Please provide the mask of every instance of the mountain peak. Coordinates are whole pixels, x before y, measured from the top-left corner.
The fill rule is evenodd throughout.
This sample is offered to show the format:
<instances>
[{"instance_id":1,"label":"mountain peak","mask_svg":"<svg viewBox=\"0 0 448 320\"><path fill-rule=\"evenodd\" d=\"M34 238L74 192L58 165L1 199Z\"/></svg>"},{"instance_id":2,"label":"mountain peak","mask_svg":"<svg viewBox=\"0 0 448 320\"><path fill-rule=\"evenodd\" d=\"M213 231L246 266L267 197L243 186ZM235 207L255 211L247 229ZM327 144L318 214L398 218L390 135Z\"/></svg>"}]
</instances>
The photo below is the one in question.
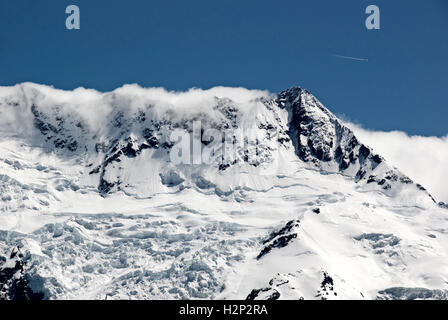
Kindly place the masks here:
<instances>
[{"instance_id":1,"label":"mountain peak","mask_svg":"<svg viewBox=\"0 0 448 320\"><path fill-rule=\"evenodd\" d=\"M419 185L414 183L411 179L396 169L388 165L384 158L380 155L375 153L370 147L360 142L353 132L315 97L308 91L299 87L293 87L279 93L276 100L279 107L288 110L288 120L289 134L297 155L301 160L312 165L325 172L338 172L354 178L356 182L363 181L367 184L378 185L382 190L386 191L395 187L405 185L413 185L418 189L425 192L434 203L434 198L423 188Z\"/></svg>"},{"instance_id":2,"label":"mountain peak","mask_svg":"<svg viewBox=\"0 0 448 320\"><path fill-rule=\"evenodd\" d=\"M272 174L282 160L297 157L306 164L325 173L339 173L370 185L375 185L385 192L397 185L413 184L412 180L388 165L383 158L366 145L360 142L351 130L307 90L296 85L273 96L261 91L220 87L207 90L192 90L182 93L167 92L163 89L146 89L136 86L125 86L110 93L100 93L92 90L80 89L70 92L27 83L23 85L5 89L0 94L0 112L5 115L1 121L2 126L14 130L25 128L23 137L33 145L39 145L64 157L74 157L87 163L87 174L90 180L97 181L98 190L103 194L119 191L141 190L141 196L173 189L172 184L164 185L165 177L178 176L185 183L174 186L181 189L189 183L186 177L190 169L173 165L170 159L176 144L172 137L173 131L182 131L189 135L198 135L200 152L209 147L210 142L227 138L232 140L216 149L224 155L214 157L216 161L209 165L202 164L199 171L208 172L216 170L218 175L234 167L249 166L255 175L265 175L263 170L269 169ZM156 166L163 170L145 178L135 172L134 166ZM206 135L209 130L218 131L222 138L214 139ZM194 133L194 122L200 122L200 133ZM197 173L193 180L202 181L202 173ZM236 186L230 182L224 189L233 190ZM150 189L143 181L152 180ZM218 181L209 181L209 185L217 185ZM230 146L234 152L224 151ZM260 178L253 177L254 182ZM216 177L210 180L220 180Z\"/></svg>"}]
</instances>

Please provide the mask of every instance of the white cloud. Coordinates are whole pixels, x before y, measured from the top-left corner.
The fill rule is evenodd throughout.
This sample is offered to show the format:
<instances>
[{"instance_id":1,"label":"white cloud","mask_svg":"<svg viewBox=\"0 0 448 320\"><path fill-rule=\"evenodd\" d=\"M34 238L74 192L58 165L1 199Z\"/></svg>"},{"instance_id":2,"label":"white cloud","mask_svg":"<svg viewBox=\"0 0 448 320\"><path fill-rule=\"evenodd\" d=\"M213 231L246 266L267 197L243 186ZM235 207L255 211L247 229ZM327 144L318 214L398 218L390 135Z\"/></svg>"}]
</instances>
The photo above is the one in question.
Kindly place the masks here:
<instances>
[{"instance_id":1,"label":"white cloud","mask_svg":"<svg viewBox=\"0 0 448 320\"><path fill-rule=\"evenodd\" d=\"M205 90L197 88L193 88L183 92L169 91L164 88L143 88L136 84L125 85L110 92L102 93L92 89L78 88L71 91L61 90L48 86L31 83L24 83L11 87L0 87L0 132L24 136L28 135L33 129L33 119L30 109L30 105L37 105L39 109L51 113L55 117L54 108L59 108L59 113L72 114L77 116L95 130L107 127L107 122L117 111L122 111L126 116L130 116L140 108L155 107L150 111L157 115L172 110L172 116L181 117L197 113L203 113L214 114L215 98L229 98L239 105L244 107L247 113L251 112L251 107L258 98L272 96L268 91L258 90L251 90L239 87L216 87Z\"/></svg>"},{"instance_id":2,"label":"white cloud","mask_svg":"<svg viewBox=\"0 0 448 320\"><path fill-rule=\"evenodd\" d=\"M358 139L372 148L379 154L385 157L388 162L410 177L410 178L424 186L435 197L437 201L442 201L448 204L448 136L442 137L410 136L404 132L398 131L385 132L368 130L363 128L359 125L348 122L344 123L353 130Z\"/></svg>"}]
</instances>

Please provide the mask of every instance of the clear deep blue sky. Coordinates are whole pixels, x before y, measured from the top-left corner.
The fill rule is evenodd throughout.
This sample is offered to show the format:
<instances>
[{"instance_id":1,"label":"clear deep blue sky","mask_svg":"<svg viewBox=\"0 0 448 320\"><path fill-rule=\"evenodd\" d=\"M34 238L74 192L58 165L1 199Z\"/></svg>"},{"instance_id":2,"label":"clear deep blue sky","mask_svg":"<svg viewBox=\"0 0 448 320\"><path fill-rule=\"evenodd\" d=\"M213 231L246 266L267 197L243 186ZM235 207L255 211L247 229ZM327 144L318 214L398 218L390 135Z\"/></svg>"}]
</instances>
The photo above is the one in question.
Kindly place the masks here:
<instances>
[{"instance_id":1,"label":"clear deep blue sky","mask_svg":"<svg viewBox=\"0 0 448 320\"><path fill-rule=\"evenodd\" d=\"M52 85L58 88L71 89L80 86L108 91L127 83L137 83L143 86L163 86L174 91L195 87L207 88L218 85L265 89L276 92L294 85L299 85L308 89L335 113L356 121L371 129L382 130L400 129L412 134L431 135L446 135L448 131L448 0L407 1L393 0L306 0L271 0L144 0L0 0L0 85L11 85L26 81ZM70 31L65 28L65 7L71 4L79 5L81 13L81 31ZM378 5L381 11L381 30L371 32L365 28L365 8L370 4ZM369 62L335 58L332 54L368 58Z\"/></svg>"}]
</instances>

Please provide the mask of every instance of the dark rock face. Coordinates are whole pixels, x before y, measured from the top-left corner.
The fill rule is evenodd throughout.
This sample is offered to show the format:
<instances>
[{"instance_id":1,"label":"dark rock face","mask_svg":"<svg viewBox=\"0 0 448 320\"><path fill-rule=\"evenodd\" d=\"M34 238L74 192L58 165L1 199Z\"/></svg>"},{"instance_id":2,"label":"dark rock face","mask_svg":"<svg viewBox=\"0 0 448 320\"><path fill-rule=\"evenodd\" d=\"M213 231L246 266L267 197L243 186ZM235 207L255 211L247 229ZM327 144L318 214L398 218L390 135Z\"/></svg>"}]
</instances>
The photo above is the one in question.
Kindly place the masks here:
<instances>
[{"instance_id":1,"label":"dark rock face","mask_svg":"<svg viewBox=\"0 0 448 320\"><path fill-rule=\"evenodd\" d=\"M257 259L260 259L267 254L274 248L281 248L287 246L290 241L297 238L298 234L294 231L299 227L300 220L292 220L287 223L284 227L277 231L272 232L267 239L263 241L263 245L265 245L257 257Z\"/></svg>"},{"instance_id":2,"label":"dark rock face","mask_svg":"<svg viewBox=\"0 0 448 320\"><path fill-rule=\"evenodd\" d=\"M28 284L25 273L25 264L23 260L23 256L19 248L15 248L12 252L9 259L4 258L0 259L0 300L42 300L45 296L41 293L34 293Z\"/></svg>"},{"instance_id":3,"label":"dark rock face","mask_svg":"<svg viewBox=\"0 0 448 320\"><path fill-rule=\"evenodd\" d=\"M74 115L68 117L64 115L60 106L56 106L51 109L52 115L47 114L36 105L34 103L31 107L31 112L34 118L34 127L39 130L44 137L47 143L51 143L57 149L65 149L71 152L79 150L80 144L77 139L82 136L86 135L88 131L86 124L79 118Z\"/></svg>"},{"instance_id":4,"label":"dark rock face","mask_svg":"<svg viewBox=\"0 0 448 320\"><path fill-rule=\"evenodd\" d=\"M376 168L386 160L382 157L374 153L372 149L358 141L354 133L307 91L298 87L293 87L282 92L277 96L276 103L279 107L287 110L289 114L289 135L299 159L312 164L321 170L329 172L340 172L353 177L356 182L364 181L377 184L384 190L391 190L395 183L410 184L415 183L393 167L387 173L374 174ZM420 190L426 192L435 203L434 199L423 187L416 185Z\"/></svg>"},{"instance_id":5,"label":"dark rock face","mask_svg":"<svg viewBox=\"0 0 448 320\"><path fill-rule=\"evenodd\" d=\"M439 202L439 205L441 208L448 209L448 204L447 204L443 202Z\"/></svg>"},{"instance_id":6,"label":"dark rock face","mask_svg":"<svg viewBox=\"0 0 448 320\"><path fill-rule=\"evenodd\" d=\"M323 279L320 288L317 293L316 297L320 297L323 301L327 299L329 295L332 295L337 296L337 292L334 289L334 283L333 278L329 276L327 272L323 271Z\"/></svg>"},{"instance_id":7,"label":"dark rock face","mask_svg":"<svg viewBox=\"0 0 448 320\"><path fill-rule=\"evenodd\" d=\"M336 168L342 172L352 167L357 170L355 177L358 181L364 178L366 172L374 170L378 165L384 161L382 157L374 153L370 148L359 142L351 130L344 125L327 109L313 96L306 90L296 87L284 91L279 94L276 101L280 108L284 108L288 110L289 114L289 129L290 137L296 149L296 152L300 159L306 162L310 162L322 168L322 164L328 163L328 167Z\"/></svg>"},{"instance_id":8,"label":"dark rock face","mask_svg":"<svg viewBox=\"0 0 448 320\"><path fill-rule=\"evenodd\" d=\"M414 183L411 179L407 177L402 175L400 176L396 173L391 170L387 172L385 176L379 178L374 175L371 175L368 177L367 184L374 183L378 184L380 187L381 185L384 190L388 190L391 189L391 183L395 182L399 182L405 184L410 184ZM427 190L423 190L421 191L425 191Z\"/></svg>"},{"instance_id":9,"label":"dark rock face","mask_svg":"<svg viewBox=\"0 0 448 320\"><path fill-rule=\"evenodd\" d=\"M265 141L278 141L286 147L289 140L287 131L276 112L272 100L262 102L270 111L275 113L278 123L257 122L258 128L264 138L260 140L246 141L247 137L239 137L240 122L242 115L238 105L230 99L224 98L216 98L214 109L216 111L215 118L199 113L190 115L190 118L183 118L179 116L172 110L167 110L163 115L157 115L156 120L149 110L139 112L137 117L119 112L110 117L111 132L115 138L107 142L95 145L95 152L104 154L103 162L90 170L90 174L99 174L99 183L98 188L101 194L105 195L122 189L120 177L106 174L111 167L120 168L120 163L125 158L138 158L145 149L158 150L158 157L162 152L169 153L176 142L172 141L170 135L174 130L179 129L192 134L194 122L199 121L201 125L200 140L203 146L207 146L214 141L204 136L205 129L213 129L223 134L222 138L224 143L224 136L236 146L235 154L223 156L216 161L216 169L223 171L239 163L246 163L255 167L271 160L271 147ZM245 139L243 144L241 138Z\"/></svg>"},{"instance_id":10,"label":"dark rock face","mask_svg":"<svg viewBox=\"0 0 448 320\"><path fill-rule=\"evenodd\" d=\"M101 166L97 167L90 172L90 174L95 174L100 173L100 179L98 189L103 195L110 193L113 188L116 187L119 189L121 183L119 179L115 181L108 181L105 177L105 173L109 166L118 165L122 161L123 157L130 158L135 158L140 155L143 150L152 148L157 149L159 148L157 143L152 144L148 144L145 142L141 143L132 137L128 137L122 141L113 141L112 147L106 148L106 154L103 162Z\"/></svg>"},{"instance_id":11,"label":"dark rock face","mask_svg":"<svg viewBox=\"0 0 448 320\"><path fill-rule=\"evenodd\" d=\"M378 292L377 300L435 300L448 300L448 290L441 290L437 289L433 290L425 288L415 288L397 287L393 287Z\"/></svg>"},{"instance_id":12,"label":"dark rock face","mask_svg":"<svg viewBox=\"0 0 448 320\"><path fill-rule=\"evenodd\" d=\"M259 255L258 254L257 259L259 259L270 252L273 248L281 248L287 246L290 241L296 238L297 238L297 233L281 236L276 239L269 245L263 248Z\"/></svg>"},{"instance_id":13,"label":"dark rock face","mask_svg":"<svg viewBox=\"0 0 448 320\"><path fill-rule=\"evenodd\" d=\"M281 296L280 290L291 290L291 288L287 286L291 283L288 279L285 279L284 275L278 273L275 277L270 280L268 286L258 289L253 289L247 297L246 300L278 300Z\"/></svg>"},{"instance_id":14,"label":"dark rock face","mask_svg":"<svg viewBox=\"0 0 448 320\"><path fill-rule=\"evenodd\" d=\"M218 111L223 115L223 122L217 125L217 129L225 129L234 128L234 129L238 128L239 120L241 116L237 105L234 104L232 100L224 98L220 98L222 99L217 99L217 103L214 109Z\"/></svg>"},{"instance_id":15,"label":"dark rock face","mask_svg":"<svg viewBox=\"0 0 448 320\"><path fill-rule=\"evenodd\" d=\"M354 238L355 240L359 241L366 240L369 242L373 249L382 248L386 247L387 246L395 246L399 244L401 240L399 238L392 234L368 233L370 234L361 234L361 235Z\"/></svg>"},{"instance_id":16,"label":"dark rock face","mask_svg":"<svg viewBox=\"0 0 448 320\"><path fill-rule=\"evenodd\" d=\"M267 287L266 288L258 289L253 289L250 294L246 297L246 300L256 300L256 298L260 298L260 295L263 294L265 295L264 300L277 300L279 299L281 295L277 290Z\"/></svg>"}]
</instances>

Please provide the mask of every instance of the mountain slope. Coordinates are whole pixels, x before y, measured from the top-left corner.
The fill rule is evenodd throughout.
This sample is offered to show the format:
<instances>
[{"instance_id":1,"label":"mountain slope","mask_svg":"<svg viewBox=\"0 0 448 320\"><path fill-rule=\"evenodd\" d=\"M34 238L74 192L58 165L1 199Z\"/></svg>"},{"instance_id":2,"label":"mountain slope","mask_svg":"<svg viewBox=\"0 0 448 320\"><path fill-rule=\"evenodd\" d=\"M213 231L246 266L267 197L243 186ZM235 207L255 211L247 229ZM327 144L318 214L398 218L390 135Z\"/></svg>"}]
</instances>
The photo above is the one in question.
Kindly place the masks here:
<instances>
[{"instance_id":1,"label":"mountain slope","mask_svg":"<svg viewBox=\"0 0 448 320\"><path fill-rule=\"evenodd\" d=\"M80 89L69 92L28 83L0 90L0 246L6 264L12 248L19 247L24 254L24 278L31 292L49 299L80 298L239 298L304 299L324 298L369 299L414 296L443 297L446 286L446 209L440 208L424 188L414 182L364 144L309 92L297 87L286 90L275 96L265 92L220 87L207 90L196 89L180 93L126 86L109 93Z\"/></svg>"}]
</instances>

